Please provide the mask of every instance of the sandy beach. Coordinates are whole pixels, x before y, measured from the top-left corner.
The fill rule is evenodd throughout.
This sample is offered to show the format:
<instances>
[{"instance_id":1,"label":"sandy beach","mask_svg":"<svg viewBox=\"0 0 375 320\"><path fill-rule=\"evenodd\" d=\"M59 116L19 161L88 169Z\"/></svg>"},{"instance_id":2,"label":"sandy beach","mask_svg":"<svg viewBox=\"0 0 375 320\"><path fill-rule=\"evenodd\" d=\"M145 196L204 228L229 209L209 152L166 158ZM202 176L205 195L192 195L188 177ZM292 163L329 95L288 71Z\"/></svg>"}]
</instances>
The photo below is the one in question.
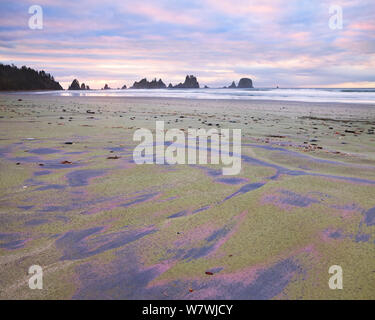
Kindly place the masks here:
<instances>
[{"instance_id":1,"label":"sandy beach","mask_svg":"<svg viewBox=\"0 0 375 320\"><path fill-rule=\"evenodd\" d=\"M68 97L28 94L0 94L0 299L339 299L375 299L375 106L366 104L310 103L285 101L227 100L121 97ZM242 130L242 170L238 176L222 176L220 165L136 165L133 161L133 150L137 143L132 138L136 128L154 129L156 120L164 121L166 128L237 128ZM43 266L45 290L29 290L27 270L31 264ZM345 273L344 290L329 290L329 267L333 265L341 265Z\"/></svg>"}]
</instances>

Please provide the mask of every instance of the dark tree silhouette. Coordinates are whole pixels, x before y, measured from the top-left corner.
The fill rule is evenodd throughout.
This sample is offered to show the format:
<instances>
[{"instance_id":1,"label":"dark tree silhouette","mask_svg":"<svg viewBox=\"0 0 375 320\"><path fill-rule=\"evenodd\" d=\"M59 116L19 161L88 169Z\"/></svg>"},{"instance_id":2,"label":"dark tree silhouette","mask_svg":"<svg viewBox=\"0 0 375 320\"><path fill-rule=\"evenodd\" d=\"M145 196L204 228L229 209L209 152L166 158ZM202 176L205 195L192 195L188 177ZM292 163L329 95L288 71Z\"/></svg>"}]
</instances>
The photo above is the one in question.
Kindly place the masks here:
<instances>
[{"instance_id":1,"label":"dark tree silhouette","mask_svg":"<svg viewBox=\"0 0 375 320\"><path fill-rule=\"evenodd\" d=\"M0 90L42 90L63 90L60 84L54 80L54 77L44 71L39 71L23 66L20 68L18 68L14 65L5 65L0 63Z\"/></svg>"}]
</instances>

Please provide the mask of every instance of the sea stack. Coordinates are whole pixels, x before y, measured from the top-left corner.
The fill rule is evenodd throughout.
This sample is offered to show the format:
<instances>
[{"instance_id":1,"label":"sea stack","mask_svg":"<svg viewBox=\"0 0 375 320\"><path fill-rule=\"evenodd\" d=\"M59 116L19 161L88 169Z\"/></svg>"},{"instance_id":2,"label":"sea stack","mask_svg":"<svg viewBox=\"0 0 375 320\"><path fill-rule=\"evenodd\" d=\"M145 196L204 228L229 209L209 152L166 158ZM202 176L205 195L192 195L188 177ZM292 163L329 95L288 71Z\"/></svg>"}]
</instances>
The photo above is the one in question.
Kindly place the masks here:
<instances>
[{"instance_id":1,"label":"sea stack","mask_svg":"<svg viewBox=\"0 0 375 320\"><path fill-rule=\"evenodd\" d=\"M237 88L253 88L252 80L248 78L241 78L239 82Z\"/></svg>"},{"instance_id":2,"label":"sea stack","mask_svg":"<svg viewBox=\"0 0 375 320\"><path fill-rule=\"evenodd\" d=\"M81 90L81 88L77 79L74 79L68 89L69 90Z\"/></svg>"},{"instance_id":3,"label":"sea stack","mask_svg":"<svg viewBox=\"0 0 375 320\"><path fill-rule=\"evenodd\" d=\"M195 88L199 88L199 84L196 77L192 75L187 75L185 79L185 82L183 83L177 84L179 85L174 86L174 88L188 89Z\"/></svg>"},{"instance_id":4,"label":"sea stack","mask_svg":"<svg viewBox=\"0 0 375 320\"><path fill-rule=\"evenodd\" d=\"M232 83L228 88L232 89L237 88L237 87L234 81Z\"/></svg>"},{"instance_id":5,"label":"sea stack","mask_svg":"<svg viewBox=\"0 0 375 320\"><path fill-rule=\"evenodd\" d=\"M136 81L131 88L134 89L162 89L166 88L166 86L162 80L160 78L157 82L156 78L150 82L145 78L138 82Z\"/></svg>"},{"instance_id":6,"label":"sea stack","mask_svg":"<svg viewBox=\"0 0 375 320\"><path fill-rule=\"evenodd\" d=\"M123 85L121 89L123 90L128 88L127 87L126 85L125 85Z\"/></svg>"}]
</instances>

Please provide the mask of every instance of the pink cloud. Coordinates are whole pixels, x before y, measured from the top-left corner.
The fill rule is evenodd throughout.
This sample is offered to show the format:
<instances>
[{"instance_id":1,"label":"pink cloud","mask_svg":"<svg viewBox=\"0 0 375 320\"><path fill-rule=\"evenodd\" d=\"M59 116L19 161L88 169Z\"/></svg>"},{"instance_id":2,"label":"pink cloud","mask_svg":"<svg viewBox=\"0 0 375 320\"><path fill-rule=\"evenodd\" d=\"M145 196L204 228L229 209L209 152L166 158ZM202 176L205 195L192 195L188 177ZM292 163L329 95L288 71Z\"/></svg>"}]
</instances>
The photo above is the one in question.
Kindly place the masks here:
<instances>
[{"instance_id":1,"label":"pink cloud","mask_svg":"<svg viewBox=\"0 0 375 320\"><path fill-rule=\"evenodd\" d=\"M176 11L169 9L164 9L163 7L156 5L152 3L146 3L142 2L137 4L136 6L129 6L127 5L123 7L124 11L135 14L145 16L152 20L156 21L169 23L173 24L192 25L201 25L203 21L200 19L198 14L194 15L184 13L183 10Z\"/></svg>"}]
</instances>

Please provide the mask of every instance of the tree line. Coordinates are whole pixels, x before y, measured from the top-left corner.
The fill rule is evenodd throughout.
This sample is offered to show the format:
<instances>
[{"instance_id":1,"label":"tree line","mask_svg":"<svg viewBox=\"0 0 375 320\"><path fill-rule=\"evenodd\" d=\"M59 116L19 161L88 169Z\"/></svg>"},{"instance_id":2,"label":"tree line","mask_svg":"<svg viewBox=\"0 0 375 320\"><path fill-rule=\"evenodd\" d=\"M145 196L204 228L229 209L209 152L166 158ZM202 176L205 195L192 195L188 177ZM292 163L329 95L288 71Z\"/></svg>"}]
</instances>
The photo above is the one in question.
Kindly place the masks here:
<instances>
[{"instance_id":1,"label":"tree line","mask_svg":"<svg viewBox=\"0 0 375 320\"><path fill-rule=\"evenodd\" d=\"M9 91L18 90L64 90L59 83L55 81L53 76L48 73L44 71L39 71L23 66L20 68L14 65L5 65L0 63L0 90L11 90Z\"/></svg>"}]
</instances>

